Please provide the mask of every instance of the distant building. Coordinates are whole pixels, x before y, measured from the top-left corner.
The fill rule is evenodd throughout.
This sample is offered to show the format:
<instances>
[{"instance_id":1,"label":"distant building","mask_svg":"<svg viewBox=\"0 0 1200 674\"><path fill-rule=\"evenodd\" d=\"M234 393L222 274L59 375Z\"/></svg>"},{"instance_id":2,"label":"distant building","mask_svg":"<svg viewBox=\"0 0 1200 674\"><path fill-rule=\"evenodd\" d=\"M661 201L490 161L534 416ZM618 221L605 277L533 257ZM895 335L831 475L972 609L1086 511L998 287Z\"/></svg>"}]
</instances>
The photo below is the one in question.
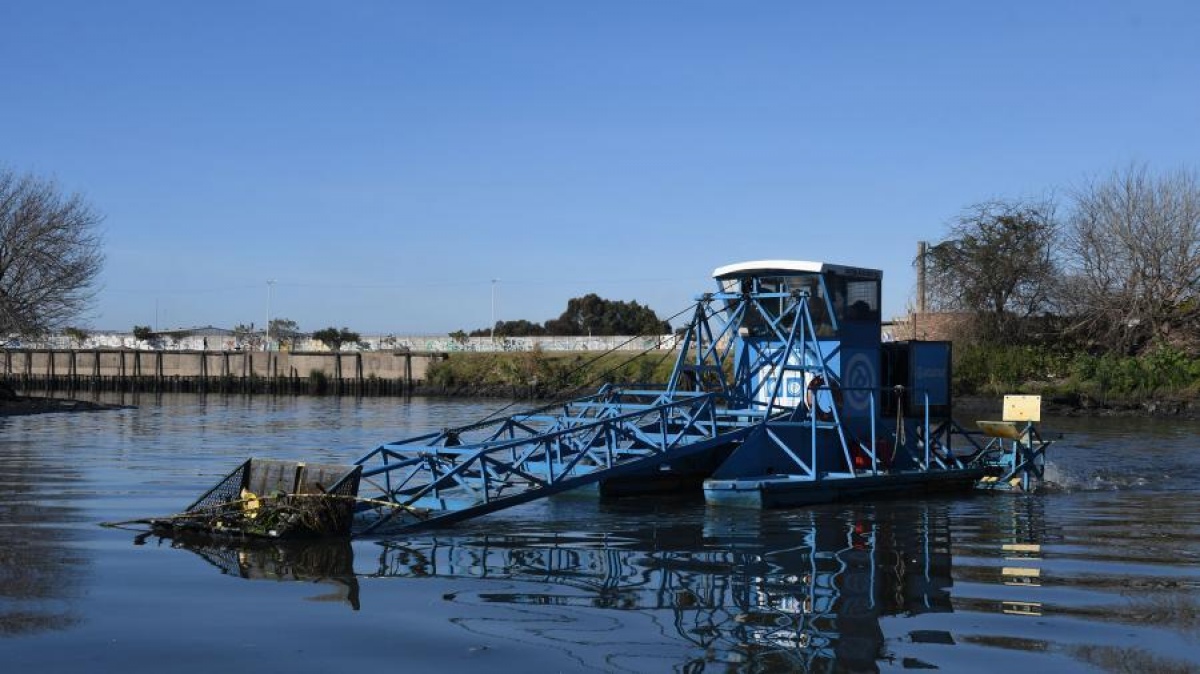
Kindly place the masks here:
<instances>
[{"instance_id":1,"label":"distant building","mask_svg":"<svg viewBox=\"0 0 1200 674\"><path fill-rule=\"evenodd\" d=\"M951 340L962 334L963 328L969 325L973 316L970 312L915 312L894 320L884 326L884 341L923 340Z\"/></svg>"},{"instance_id":2,"label":"distant building","mask_svg":"<svg viewBox=\"0 0 1200 674\"><path fill-rule=\"evenodd\" d=\"M168 330L161 330L154 333L156 339L173 349L186 350L229 350L237 347L237 341L234 331L210 325L186 328L179 328Z\"/></svg>"}]
</instances>

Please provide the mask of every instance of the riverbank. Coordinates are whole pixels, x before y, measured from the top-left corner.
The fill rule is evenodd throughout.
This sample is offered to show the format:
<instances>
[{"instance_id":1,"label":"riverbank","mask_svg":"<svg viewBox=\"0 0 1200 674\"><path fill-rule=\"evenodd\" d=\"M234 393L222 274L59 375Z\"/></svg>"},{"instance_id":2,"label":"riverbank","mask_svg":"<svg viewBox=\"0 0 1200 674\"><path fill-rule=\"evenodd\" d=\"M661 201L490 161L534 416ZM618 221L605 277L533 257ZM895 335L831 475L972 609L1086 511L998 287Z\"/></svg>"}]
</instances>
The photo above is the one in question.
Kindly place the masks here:
<instances>
[{"instance_id":1,"label":"riverbank","mask_svg":"<svg viewBox=\"0 0 1200 674\"><path fill-rule=\"evenodd\" d=\"M1044 416L1092 418L1109 417L1180 419L1200 420L1200 400L1166 398L1145 400L1099 401L1077 396L1043 396L1043 412ZM411 396L452 401L497 401L525 403L530 407L584 395L595 391L598 387L563 389L537 386L495 383L472 384L460 382L453 385L422 385L415 388ZM0 417L67 412L89 412L133 408L129 405L108 404L85 400L31 396L20 396L10 400L0 400ZM991 395L959 395L954 400L954 415L961 420L1000 418L1003 397ZM239 393L224 394L215 392L209 395L248 395ZM316 394L317 398L338 396ZM1018 388L1013 393L1029 393Z\"/></svg>"},{"instance_id":2,"label":"riverbank","mask_svg":"<svg viewBox=\"0 0 1200 674\"><path fill-rule=\"evenodd\" d=\"M1024 347L1004 348L963 347L954 365L955 413L964 417L988 413L997 419L1004 394L1042 394L1045 414L1054 416L1200 418L1200 363L1175 352L1161 349L1143 358L1072 357ZM596 391L605 382L620 386L662 385L672 373L676 352L650 353L633 356L621 354L592 355L522 352L490 354L458 354L430 366L427 378L414 388L414 394L456 398L506 398L536 401L557 400Z\"/></svg>"},{"instance_id":3,"label":"riverbank","mask_svg":"<svg viewBox=\"0 0 1200 674\"><path fill-rule=\"evenodd\" d=\"M1093 418L1102 417L1183 419L1200 420L1200 401L1188 399L1170 398L1139 400L1111 400L1102 402L1082 396L1072 395L1049 396L1043 395L1043 416ZM954 415L960 419L977 418L1000 418L1003 396L981 395L965 395L954 398ZM1013 394L1031 393L1024 390L1012 389Z\"/></svg>"}]
</instances>

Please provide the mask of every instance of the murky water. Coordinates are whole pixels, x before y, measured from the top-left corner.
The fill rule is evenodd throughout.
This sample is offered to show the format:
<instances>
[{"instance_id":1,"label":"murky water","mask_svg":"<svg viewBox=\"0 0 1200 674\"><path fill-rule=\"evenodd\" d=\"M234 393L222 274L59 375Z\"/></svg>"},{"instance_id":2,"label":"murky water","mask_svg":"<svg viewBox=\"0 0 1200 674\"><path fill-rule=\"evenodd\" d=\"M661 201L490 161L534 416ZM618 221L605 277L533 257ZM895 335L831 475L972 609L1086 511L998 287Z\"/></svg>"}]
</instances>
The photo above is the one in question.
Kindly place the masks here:
<instances>
[{"instance_id":1,"label":"murky water","mask_svg":"<svg viewBox=\"0 0 1200 674\"><path fill-rule=\"evenodd\" d=\"M619 500L564 498L529 505L448 530L395 540L307 546L203 547L99 527L96 523L176 512L247 456L348 461L381 442L479 418L492 406L431 401L143 396L136 410L0 419L0 659L5 671L440 671L444 672L559 671L886 671L931 667L949 671L1200 671L1200 424L1134 420L1051 420L1044 427L1066 435L1050 452L1056 491L1038 496L985 495L958 499L871 502L770 512L707 509L699 498Z\"/></svg>"}]
</instances>

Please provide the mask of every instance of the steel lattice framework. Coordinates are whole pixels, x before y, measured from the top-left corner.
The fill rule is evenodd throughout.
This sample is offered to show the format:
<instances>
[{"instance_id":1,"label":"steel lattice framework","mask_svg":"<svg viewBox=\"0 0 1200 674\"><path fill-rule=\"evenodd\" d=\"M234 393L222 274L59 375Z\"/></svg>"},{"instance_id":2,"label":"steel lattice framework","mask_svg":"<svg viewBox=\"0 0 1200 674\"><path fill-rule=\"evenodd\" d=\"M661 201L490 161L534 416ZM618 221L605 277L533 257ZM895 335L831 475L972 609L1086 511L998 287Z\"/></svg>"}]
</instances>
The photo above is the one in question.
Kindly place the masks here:
<instances>
[{"instance_id":1,"label":"steel lattice framework","mask_svg":"<svg viewBox=\"0 0 1200 674\"><path fill-rule=\"evenodd\" d=\"M362 493L377 502L364 533L453 523L604 480L662 470L672 463L738 444L756 428L772 422L789 422L840 429L838 421L816 421L810 408L778 405L782 377L766 378L761 373L800 369L819 373L834 387L838 380L829 370L814 331L807 293L766 291L754 284L739 293L719 292L700 296L681 343L673 372L664 387L627 389L604 385L596 394L489 421L381 445L355 462L364 466ZM765 338L750 344L739 333L751 316L757 332ZM848 455L847 438L838 431L843 450ZM797 459L799 465L811 474L813 466Z\"/></svg>"},{"instance_id":2,"label":"steel lattice framework","mask_svg":"<svg viewBox=\"0 0 1200 674\"><path fill-rule=\"evenodd\" d=\"M686 474L753 483L765 472L753 462L757 452L773 457L763 482L815 483L834 478L844 485L863 484L921 486L923 480L963 473L971 457L954 455L951 439L966 432L951 420L932 419L928 394L923 400L923 416L884 420L877 412L878 401L895 393L878 385L845 387L840 376L839 327L823 274L808 275L818 285L796 288L769 276L748 275L732 283L719 279L718 291L700 296L680 344L672 374L661 388L603 386L594 394L466 426L383 444L355 462L363 466L361 494L366 504L360 512L361 534L449 524L588 485ZM859 396L861 404L851 424L835 400L843 394ZM1031 470L1032 461L1008 462L1009 477ZM804 382L804 394L783 393L786 374L794 382ZM978 467L983 446L971 439ZM813 312L821 312L824 321L818 326ZM903 394L921 397L915 388Z\"/></svg>"}]
</instances>

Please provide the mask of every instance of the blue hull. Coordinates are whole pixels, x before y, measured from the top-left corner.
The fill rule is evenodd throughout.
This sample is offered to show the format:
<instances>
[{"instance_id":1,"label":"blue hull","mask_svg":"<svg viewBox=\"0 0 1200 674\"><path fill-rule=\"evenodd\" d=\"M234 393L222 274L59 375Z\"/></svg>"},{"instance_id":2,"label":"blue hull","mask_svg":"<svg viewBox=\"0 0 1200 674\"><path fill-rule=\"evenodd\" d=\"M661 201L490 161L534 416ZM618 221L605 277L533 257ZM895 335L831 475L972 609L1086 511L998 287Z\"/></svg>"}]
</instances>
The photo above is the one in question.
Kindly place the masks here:
<instances>
[{"instance_id":1,"label":"blue hull","mask_svg":"<svg viewBox=\"0 0 1200 674\"><path fill-rule=\"evenodd\" d=\"M704 484L705 499L709 505L756 508L782 508L877 496L902 495L971 490L984 473L982 467L950 470L905 472L882 475L831 477L814 480L797 476L769 476L729 479L709 479Z\"/></svg>"}]
</instances>

